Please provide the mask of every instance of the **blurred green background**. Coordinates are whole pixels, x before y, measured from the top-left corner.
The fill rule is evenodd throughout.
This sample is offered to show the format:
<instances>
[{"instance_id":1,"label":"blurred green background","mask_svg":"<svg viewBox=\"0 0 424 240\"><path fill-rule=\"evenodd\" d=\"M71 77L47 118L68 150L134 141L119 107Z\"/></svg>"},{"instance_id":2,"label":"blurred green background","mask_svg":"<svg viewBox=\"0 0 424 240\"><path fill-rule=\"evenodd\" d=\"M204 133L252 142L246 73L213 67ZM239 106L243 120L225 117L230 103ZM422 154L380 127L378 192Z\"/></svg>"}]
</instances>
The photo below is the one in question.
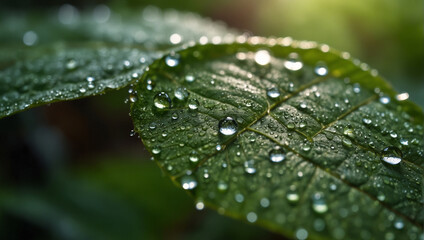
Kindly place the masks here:
<instances>
[{"instance_id":1,"label":"blurred green background","mask_svg":"<svg viewBox=\"0 0 424 240\"><path fill-rule=\"evenodd\" d=\"M284 239L279 236L256 227L221 216L210 210L196 211L192 200L181 190L175 187L169 179L165 178L137 137L128 136L133 124L128 116L129 106L123 102L128 97L125 89L102 96L68 102L58 103L34 109L0 120L0 239L257 239ZM316 41L350 53L379 71L399 92L409 92L411 100L424 107L424 0L395 1L391 0L346 1L334 0L239 0L227 1L221 0L207 1L191 0L179 1L167 0L145 1L128 0L102 1L67 1L41 0L11 1L7 0L0 3L0 10L11 12L49 10L56 11L62 4L69 3L82 10L90 9L99 4L106 4L114 12L131 9L137 11L147 5L196 12L203 16L222 21L233 27L256 35L284 37L291 36L295 39Z\"/></svg>"}]
</instances>

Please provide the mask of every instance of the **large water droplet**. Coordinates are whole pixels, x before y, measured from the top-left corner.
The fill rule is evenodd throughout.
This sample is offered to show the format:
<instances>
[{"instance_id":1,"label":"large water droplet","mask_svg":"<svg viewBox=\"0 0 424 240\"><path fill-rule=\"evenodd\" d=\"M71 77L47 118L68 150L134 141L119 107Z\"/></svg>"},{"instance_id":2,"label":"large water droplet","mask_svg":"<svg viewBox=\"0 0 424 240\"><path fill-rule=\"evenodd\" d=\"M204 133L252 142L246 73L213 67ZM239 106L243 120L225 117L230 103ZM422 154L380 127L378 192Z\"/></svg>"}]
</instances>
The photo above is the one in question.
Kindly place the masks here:
<instances>
[{"instance_id":1,"label":"large water droplet","mask_svg":"<svg viewBox=\"0 0 424 240\"><path fill-rule=\"evenodd\" d=\"M159 92L161 93L156 94L153 101L154 101L154 106L159 109L163 109L170 108L171 106L171 100L167 93L163 92Z\"/></svg>"},{"instance_id":2,"label":"large water droplet","mask_svg":"<svg viewBox=\"0 0 424 240\"><path fill-rule=\"evenodd\" d=\"M174 54L170 54L172 55L168 55L165 59L165 62L167 66L171 67L175 67L178 66L180 60L179 59L179 55Z\"/></svg>"},{"instance_id":3,"label":"large water droplet","mask_svg":"<svg viewBox=\"0 0 424 240\"><path fill-rule=\"evenodd\" d=\"M318 62L314 70L315 72L318 76L326 76L328 73L328 69L325 63L322 62Z\"/></svg>"},{"instance_id":4,"label":"large water droplet","mask_svg":"<svg viewBox=\"0 0 424 240\"><path fill-rule=\"evenodd\" d=\"M278 89L279 88L273 87L267 90L267 92L268 97L269 97L273 99L278 98L280 95L280 93Z\"/></svg>"},{"instance_id":5,"label":"large water droplet","mask_svg":"<svg viewBox=\"0 0 424 240\"><path fill-rule=\"evenodd\" d=\"M191 190L195 188L197 185L197 181L193 178L195 177L189 176L184 176L184 178L183 176L181 180L181 184L183 188L183 189L187 190Z\"/></svg>"},{"instance_id":6,"label":"large water droplet","mask_svg":"<svg viewBox=\"0 0 424 240\"><path fill-rule=\"evenodd\" d=\"M303 63L300 61L297 53L291 53L288 58L284 63L284 67L289 70L292 71L296 71L300 70L303 66Z\"/></svg>"},{"instance_id":7,"label":"large water droplet","mask_svg":"<svg viewBox=\"0 0 424 240\"><path fill-rule=\"evenodd\" d=\"M219 129L219 132L224 135L228 135L227 136L235 134L237 131L237 127L238 129L237 123L234 119L230 117L226 117L225 119L220 120L218 125Z\"/></svg>"},{"instance_id":8,"label":"large water droplet","mask_svg":"<svg viewBox=\"0 0 424 240\"><path fill-rule=\"evenodd\" d=\"M328 206L327 206L324 198L324 194L322 193L315 193L312 197L312 207L315 212L320 214L324 213L328 211Z\"/></svg>"},{"instance_id":9,"label":"large water droplet","mask_svg":"<svg viewBox=\"0 0 424 240\"><path fill-rule=\"evenodd\" d=\"M400 163L402 160L402 153L398 148L394 147L387 147L383 149L381 157L381 160L392 165L396 165Z\"/></svg>"},{"instance_id":10,"label":"large water droplet","mask_svg":"<svg viewBox=\"0 0 424 240\"><path fill-rule=\"evenodd\" d=\"M286 156L284 152L280 147L277 147L275 148L269 152L269 155L270 161L276 163L281 162L286 159L285 158Z\"/></svg>"},{"instance_id":11,"label":"large water droplet","mask_svg":"<svg viewBox=\"0 0 424 240\"><path fill-rule=\"evenodd\" d=\"M266 65L270 63L271 59L271 57L268 51L264 50L261 50L255 53L255 62L260 65Z\"/></svg>"}]
</instances>

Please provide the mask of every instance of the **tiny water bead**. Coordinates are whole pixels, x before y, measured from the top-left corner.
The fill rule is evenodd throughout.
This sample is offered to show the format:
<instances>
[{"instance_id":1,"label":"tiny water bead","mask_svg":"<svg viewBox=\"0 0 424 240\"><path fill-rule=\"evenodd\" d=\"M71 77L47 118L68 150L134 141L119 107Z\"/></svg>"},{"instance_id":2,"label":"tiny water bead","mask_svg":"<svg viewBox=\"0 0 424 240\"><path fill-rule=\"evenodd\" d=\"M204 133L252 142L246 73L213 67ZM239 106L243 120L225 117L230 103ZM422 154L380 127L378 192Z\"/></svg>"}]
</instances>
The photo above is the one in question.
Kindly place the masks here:
<instances>
[{"instance_id":1,"label":"tiny water bead","mask_svg":"<svg viewBox=\"0 0 424 240\"><path fill-rule=\"evenodd\" d=\"M163 109L170 108L171 106L171 100L168 94L164 92L159 92L161 93L156 94L153 100L154 102L154 106L159 109Z\"/></svg>"},{"instance_id":2,"label":"tiny water bead","mask_svg":"<svg viewBox=\"0 0 424 240\"><path fill-rule=\"evenodd\" d=\"M200 202L197 202L195 206L198 211L199 209L199 211L204 209L205 206L203 202L202 201L198 201Z\"/></svg>"},{"instance_id":3,"label":"tiny water bead","mask_svg":"<svg viewBox=\"0 0 424 240\"><path fill-rule=\"evenodd\" d=\"M185 79L188 83L190 83L194 82L195 79L193 75L187 75L186 74Z\"/></svg>"},{"instance_id":4,"label":"tiny water bead","mask_svg":"<svg viewBox=\"0 0 424 240\"><path fill-rule=\"evenodd\" d=\"M328 69L325 63L321 62L318 62L314 70L315 74L319 76L326 76L328 73Z\"/></svg>"},{"instance_id":5,"label":"tiny water bead","mask_svg":"<svg viewBox=\"0 0 424 240\"><path fill-rule=\"evenodd\" d=\"M254 160L247 160L249 161L245 161L244 164L245 172L249 174L253 174L256 173L256 168L254 166Z\"/></svg>"},{"instance_id":6,"label":"tiny water bead","mask_svg":"<svg viewBox=\"0 0 424 240\"><path fill-rule=\"evenodd\" d=\"M171 55L166 56L165 61L166 65L170 67L174 67L178 66L180 60L179 59L179 55L173 54L169 54Z\"/></svg>"},{"instance_id":7,"label":"tiny water bead","mask_svg":"<svg viewBox=\"0 0 424 240\"><path fill-rule=\"evenodd\" d=\"M219 131L222 134L228 136L232 135L236 133L238 128L237 122L232 118L231 117L227 117L219 121L218 125Z\"/></svg>"},{"instance_id":8,"label":"tiny water bead","mask_svg":"<svg viewBox=\"0 0 424 240\"><path fill-rule=\"evenodd\" d=\"M199 101L196 99L190 99L188 103L188 106L190 110L194 110L198 109L199 105Z\"/></svg>"},{"instance_id":9,"label":"tiny water bead","mask_svg":"<svg viewBox=\"0 0 424 240\"><path fill-rule=\"evenodd\" d=\"M291 53L288 57L288 58L284 63L284 67L289 70L292 71L296 71L300 70L303 66L303 64L299 59L299 57L297 53Z\"/></svg>"},{"instance_id":10,"label":"tiny water bead","mask_svg":"<svg viewBox=\"0 0 424 240\"><path fill-rule=\"evenodd\" d=\"M390 97L386 96L381 96L383 97L380 97L379 101L381 102L379 103L386 104L390 103Z\"/></svg>"},{"instance_id":11,"label":"tiny water bead","mask_svg":"<svg viewBox=\"0 0 424 240\"><path fill-rule=\"evenodd\" d=\"M275 163L282 162L284 159L285 161L286 156L284 152L280 147L277 147L275 148L269 152L269 157L270 161Z\"/></svg>"},{"instance_id":12,"label":"tiny water bead","mask_svg":"<svg viewBox=\"0 0 424 240\"><path fill-rule=\"evenodd\" d=\"M278 98L280 95L280 93L278 89L279 88L273 87L267 90L267 96L273 99Z\"/></svg>"},{"instance_id":13,"label":"tiny water bead","mask_svg":"<svg viewBox=\"0 0 424 240\"><path fill-rule=\"evenodd\" d=\"M184 178L183 176L181 180L181 184L183 188L183 189L187 190L191 190L195 188L196 188L197 185L197 181L193 178L195 177L189 176L184 176Z\"/></svg>"},{"instance_id":14,"label":"tiny water bead","mask_svg":"<svg viewBox=\"0 0 424 240\"><path fill-rule=\"evenodd\" d=\"M395 165L399 164L402 160L402 153L398 148L391 146L392 147L387 147L383 149L381 157L381 160L388 164Z\"/></svg>"},{"instance_id":15,"label":"tiny water bead","mask_svg":"<svg viewBox=\"0 0 424 240\"><path fill-rule=\"evenodd\" d=\"M312 197L312 206L313 210L317 213L322 214L328 211L328 206L327 206L324 198L324 194L322 193L315 193Z\"/></svg>"}]
</instances>

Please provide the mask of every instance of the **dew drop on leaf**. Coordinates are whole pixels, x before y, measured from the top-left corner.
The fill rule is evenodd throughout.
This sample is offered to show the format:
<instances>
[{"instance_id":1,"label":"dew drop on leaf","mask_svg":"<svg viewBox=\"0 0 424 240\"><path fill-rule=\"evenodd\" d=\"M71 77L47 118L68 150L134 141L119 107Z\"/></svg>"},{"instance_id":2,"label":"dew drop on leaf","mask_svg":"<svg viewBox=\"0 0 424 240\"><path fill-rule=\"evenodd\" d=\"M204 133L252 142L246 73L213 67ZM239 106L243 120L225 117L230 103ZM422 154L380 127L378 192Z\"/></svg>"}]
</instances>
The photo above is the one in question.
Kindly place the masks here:
<instances>
[{"instance_id":1,"label":"dew drop on leaf","mask_svg":"<svg viewBox=\"0 0 424 240\"><path fill-rule=\"evenodd\" d=\"M168 55L165 59L165 62L167 66L171 67L175 67L178 66L180 60L179 59L179 55L171 54L172 55Z\"/></svg>"},{"instance_id":2,"label":"dew drop on leaf","mask_svg":"<svg viewBox=\"0 0 424 240\"><path fill-rule=\"evenodd\" d=\"M174 95L178 100L183 101L187 98L189 94L186 88L181 87L177 88L174 92Z\"/></svg>"},{"instance_id":3,"label":"dew drop on leaf","mask_svg":"<svg viewBox=\"0 0 424 240\"><path fill-rule=\"evenodd\" d=\"M396 165L400 163L402 160L402 153L398 148L394 147L387 147L383 149L381 157L381 160L392 165Z\"/></svg>"},{"instance_id":4,"label":"dew drop on leaf","mask_svg":"<svg viewBox=\"0 0 424 240\"><path fill-rule=\"evenodd\" d=\"M324 198L324 194L322 193L315 193L312 197L312 207L315 212L320 214L324 213L328 211L328 207L326 203Z\"/></svg>"},{"instance_id":5,"label":"dew drop on leaf","mask_svg":"<svg viewBox=\"0 0 424 240\"><path fill-rule=\"evenodd\" d=\"M227 117L219 121L218 125L219 131L222 134L228 136L232 135L236 133L238 128L237 123L234 119L230 117Z\"/></svg>"},{"instance_id":6,"label":"dew drop on leaf","mask_svg":"<svg viewBox=\"0 0 424 240\"><path fill-rule=\"evenodd\" d=\"M188 106L190 110L194 110L198 109L199 105L199 103L197 99L190 99L188 103Z\"/></svg>"},{"instance_id":7,"label":"dew drop on leaf","mask_svg":"<svg viewBox=\"0 0 424 240\"><path fill-rule=\"evenodd\" d=\"M256 173L256 168L254 166L254 160L247 160L249 161L245 161L244 164L245 172L249 174L253 174Z\"/></svg>"},{"instance_id":8,"label":"dew drop on leaf","mask_svg":"<svg viewBox=\"0 0 424 240\"><path fill-rule=\"evenodd\" d=\"M251 223L253 223L257 221L257 214L253 212L249 212L246 217L247 221Z\"/></svg>"},{"instance_id":9,"label":"dew drop on leaf","mask_svg":"<svg viewBox=\"0 0 424 240\"><path fill-rule=\"evenodd\" d=\"M183 188L183 189L187 190L191 190L195 188L197 185L197 181L191 176L184 176L184 178L183 176L181 180L181 184Z\"/></svg>"},{"instance_id":10,"label":"dew drop on leaf","mask_svg":"<svg viewBox=\"0 0 424 240\"><path fill-rule=\"evenodd\" d=\"M278 98L280 95L280 93L278 89L279 88L273 87L267 90L267 96L273 99Z\"/></svg>"},{"instance_id":11,"label":"dew drop on leaf","mask_svg":"<svg viewBox=\"0 0 424 240\"><path fill-rule=\"evenodd\" d=\"M321 76L326 76L328 73L328 69L324 62L319 62L315 67L314 71L316 75Z\"/></svg>"},{"instance_id":12,"label":"dew drop on leaf","mask_svg":"<svg viewBox=\"0 0 424 240\"><path fill-rule=\"evenodd\" d=\"M154 106L159 109L163 109L170 108L171 104L171 100L167 93L163 92L161 92L156 95L155 96L153 102L154 100Z\"/></svg>"},{"instance_id":13,"label":"dew drop on leaf","mask_svg":"<svg viewBox=\"0 0 424 240\"><path fill-rule=\"evenodd\" d=\"M254 58L256 63L260 65L266 65L270 63L271 59L271 57L268 51L264 50L260 50L255 53L255 57Z\"/></svg>"},{"instance_id":14,"label":"dew drop on leaf","mask_svg":"<svg viewBox=\"0 0 424 240\"><path fill-rule=\"evenodd\" d=\"M380 97L379 101L381 102L379 103L386 104L390 103L390 98L387 96L383 96L381 97Z\"/></svg>"},{"instance_id":15,"label":"dew drop on leaf","mask_svg":"<svg viewBox=\"0 0 424 240\"><path fill-rule=\"evenodd\" d=\"M286 159L285 158L286 156L282 149L279 147L277 147L275 148L269 152L269 157L270 161L276 163L281 162Z\"/></svg>"}]
</instances>

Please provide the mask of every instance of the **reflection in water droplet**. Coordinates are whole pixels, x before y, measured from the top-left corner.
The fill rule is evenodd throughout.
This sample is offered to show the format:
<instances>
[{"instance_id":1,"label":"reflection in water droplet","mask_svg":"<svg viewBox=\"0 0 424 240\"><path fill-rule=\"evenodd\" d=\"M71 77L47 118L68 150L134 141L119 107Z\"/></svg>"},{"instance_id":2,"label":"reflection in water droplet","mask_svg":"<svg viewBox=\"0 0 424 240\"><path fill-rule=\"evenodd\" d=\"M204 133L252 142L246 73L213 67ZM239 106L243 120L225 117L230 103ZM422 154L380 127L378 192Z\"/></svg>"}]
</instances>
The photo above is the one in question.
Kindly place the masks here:
<instances>
[{"instance_id":1,"label":"reflection in water droplet","mask_svg":"<svg viewBox=\"0 0 424 240\"><path fill-rule=\"evenodd\" d=\"M181 180L181 184L183 188L183 189L187 190L191 190L195 188L197 185L197 181L191 176L184 176L184 178L183 176Z\"/></svg>"},{"instance_id":2,"label":"reflection in water droplet","mask_svg":"<svg viewBox=\"0 0 424 240\"><path fill-rule=\"evenodd\" d=\"M66 68L69 70L73 70L77 68L78 66L77 60L76 62L74 59L69 59L71 60L68 60L66 64Z\"/></svg>"},{"instance_id":3,"label":"reflection in water droplet","mask_svg":"<svg viewBox=\"0 0 424 240\"><path fill-rule=\"evenodd\" d=\"M170 108L171 106L171 100L167 93L163 92L159 92L161 93L156 94L153 101L154 101L154 106L159 109L163 109Z\"/></svg>"},{"instance_id":4,"label":"reflection in water droplet","mask_svg":"<svg viewBox=\"0 0 424 240\"><path fill-rule=\"evenodd\" d=\"M306 109L307 108L307 104L304 102L303 102L299 104L300 108L302 109Z\"/></svg>"},{"instance_id":5,"label":"reflection in water droplet","mask_svg":"<svg viewBox=\"0 0 424 240\"><path fill-rule=\"evenodd\" d=\"M269 97L274 99L279 97L280 95L280 93L278 89L279 88L273 87L267 90L267 92L268 97Z\"/></svg>"},{"instance_id":6,"label":"reflection in water droplet","mask_svg":"<svg viewBox=\"0 0 424 240\"><path fill-rule=\"evenodd\" d=\"M86 91L86 89L85 88L81 88L78 90L82 93L85 93Z\"/></svg>"},{"instance_id":7,"label":"reflection in water droplet","mask_svg":"<svg viewBox=\"0 0 424 240\"><path fill-rule=\"evenodd\" d=\"M408 99L409 98L409 94L407 93L400 93L402 94L398 94L396 97L397 100L399 101L403 101Z\"/></svg>"},{"instance_id":8,"label":"reflection in water droplet","mask_svg":"<svg viewBox=\"0 0 424 240\"><path fill-rule=\"evenodd\" d=\"M328 211L328 206L327 206L324 198L324 194L322 193L315 193L312 197L312 207L315 212L320 214L324 213Z\"/></svg>"},{"instance_id":9,"label":"reflection in water droplet","mask_svg":"<svg viewBox=\"0 0 424 240\"><path fill-rule=\"evenodd\" d=\"M363 118L362 120L364 124L368 125L372 123L372 120L367 118Z\"/></svg>"},{"instance_id":10,"label":"reflection in water droplet","mask_svg":"<svg viewBox=\"0 0 424 240\"><path fill-rule=\"evenodd\" d=\"M343 134L349 137L354 138L355 136L354 130L350 127L346 127L343 132Z\"/></svg>"},{"instance_id":11,"label":"reflection in water droplet","mask_svg":"<svg viewBox=\"0 0 424 240\"><path fill-rule=\"evenodd\" d=\"M199 103L197 99L190 99L188 103L188 106L190 110L194 110L198 109L199 105Z\"/></svg>"},{"instance_id":12,"label":"reflection in water droplet","mask_svg":"<svg viewBox=\"0 0 424 240\"><path fill-rule=\"evenodd\" d=\"M235 134L237 131L237 127L238 129L237 123L234 119L230 117L226 117L225 119L220 120L218 125L219 129L219 132L224 135L228 135L227 136Z\"/></svg>"},{"instance_id":13,"label":"reflection in water droplet","mask_svg":"<svg viewBox=\"0 0 424 240\"><path fill-rule=\"evenodd\" d=\"M134 103L138 100L137 93L135 90L134 92L130 93L129 98L130 102Z\"/></svg>"},{"instance_id":14,"label":"reflection in water droplet","mask_svg":"<svg viewBox=\"0 0 424 240\"><path fill-rule=\"evenodd\" d=\"M392 165L396 165L400 163L402 160L402 153L398 148L394 147L387 147L383 149L381 157L381 160Z\"/></svg>"},{"instance_id":15,"label":"reflection in water droplet","mask_svg":"<svg viewBox=\"0 0 424 240\"><path fill-rule=\"evenodd\" d=\"M326 76L328 72L328 69L325 63L321 62L318 62L314 70L317 75L320 76Z\"/></svg>"},{"instance_id":16,"label":"reflection in water droplet","mask_svg":"<svg viewBox=\"0 0 424 240\"><path fill-rule=\"evenodd\" d=\"M298 202L300 197L299 196L296 190L296 186L295 185L291 185L289 188L288 192L286 194L286 198L290 203L294 204Z\"/></svg>"},{"instance_id":17,"label":"reflection in water droplet","mask_svg":"<svg viewBox=\"0 0 424 240\"><path fill-rule=\"evenodd\" d=\"M256 168L254 166L254 160L247 160L249 161L245 161L244 164L245 172L249 174L253 174L256 173Z\"/></svg>"},{"instance_id":18,"label":"reflection in water droplet","mask_svg":"<svg viewBox=\"0 0 424 240\"><path fill-rule=\"evenodd\" d=\"M390 135L392 138L397 138L397 136L398 136L396 132L391 132Z\"/></svg>"},{"instance_id":19,"label":"reflection in water droplet","mask_svg":"<svg viewBox=\"0 0 424 240\"><path fill-rule=\"evenodd\" d=\"M173 120L177 120L179 118L178 113L174 112L171 117Z\"/></svg>"},{"instance_id":20,"label":"reflection in water droplet","mask_svg":"<svg viewBox=\"0 0 424 240\"><path fill-rule=\"evenodd\" d=\"M275 148L269 152L269 157L270 161L276 163L281 162L286 159L285 158L286 156L284 152L280 147L277 147Z\"/></svg>"},{"instance_id":21,"label":"reflection in water droplet","mask_svg":"<svg viewBox=\"0 0 424 240\"><path fill-rule=\"evenodd\" d=\"M166 65L170 67L174 67L178 66L179 62L179 55L171 54L172 55L168 55L165 59L165 61Z\"/></svg>"},{"instance_id":22,"label":"reflection in water droplet","mask_svg":"<svg viewBox=\"0 0 424 240\"><path fill-rule=\"evenodd\" d=\"M174 95L178 100L184 101L189 95L189 94L186 88L180 87L176 89L175 88Z\"/></svg>"},{"instance_id":23,"label":"reflection in water droplet","mask_svg":"<svg viewBox=\"0 0 424 240\"><path fill-rule=\"evenodd\" d=\"M256 63L260 65L266 65L270 63L271 59L271 57L268 51L264 50L259 50L261 51L256 52L254 58Z\"/></svg>"},{"instance_id":24,"label":"reflection in water droplet","mask_svg":"<svg viewBox=\"0 0 424 240\"><path fill-rule=\"evenodd\" d=\"M303 63L300 61L297 53L291 53L286 61L284 61L284 67L289 70L292 71L296 71L300 70L303 66Z\"/></svg>"},{"instance_id":25,"label":"reflection in water droplet","mask_svg":"<svg viewBox=\"0 0 424 240\"><path fill-rule=\"evenodd\" d=\"M410 142L406 139L402 139L404 138L400 139L400 143L405 146L407 146L409 143Z\"/></svg>"}]
</instances>

